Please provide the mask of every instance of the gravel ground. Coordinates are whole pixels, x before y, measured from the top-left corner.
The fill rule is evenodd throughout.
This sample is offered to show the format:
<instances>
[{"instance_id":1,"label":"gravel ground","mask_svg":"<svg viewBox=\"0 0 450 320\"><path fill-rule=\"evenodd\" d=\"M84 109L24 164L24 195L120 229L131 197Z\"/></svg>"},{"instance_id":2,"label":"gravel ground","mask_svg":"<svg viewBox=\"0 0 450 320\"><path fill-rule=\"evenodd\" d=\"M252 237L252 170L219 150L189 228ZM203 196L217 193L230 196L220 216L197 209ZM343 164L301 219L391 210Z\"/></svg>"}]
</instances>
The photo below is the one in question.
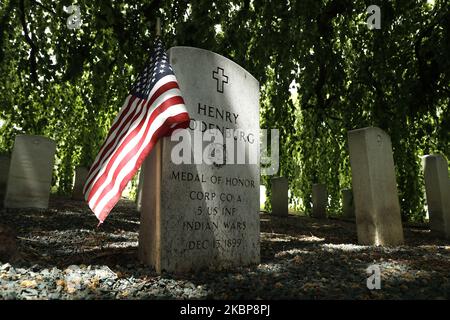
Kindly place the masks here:
<instances>
[{"instance_id":1,"label":"gravel ground","mask_svg":"<svg viewBox=\"0 0 450 320\"><path fill-rule=\"evenodd\" d=\"M386 248L357 245L355 223L331 219L323 221L306 217L292 216L285 218L278 218L265 214L261 214L261 265L239 268L230 272L200 272L193 274L177 275L167 274L159 275L137 261L139 218L133 202L124 200L119 203L100 229L96 228L97 220L84 203L60 198L53 198L49 210L0 210L0 223L14 228L18 238L18 254L11 261L0 261L0 299L450 299L450 241L434 238L427 229L420 226L405 228L405 246ZM379 265L381 272L381 290L369 290L366 284L368 275L365 268L374 264Z\"/></svg>"}]
</instances>

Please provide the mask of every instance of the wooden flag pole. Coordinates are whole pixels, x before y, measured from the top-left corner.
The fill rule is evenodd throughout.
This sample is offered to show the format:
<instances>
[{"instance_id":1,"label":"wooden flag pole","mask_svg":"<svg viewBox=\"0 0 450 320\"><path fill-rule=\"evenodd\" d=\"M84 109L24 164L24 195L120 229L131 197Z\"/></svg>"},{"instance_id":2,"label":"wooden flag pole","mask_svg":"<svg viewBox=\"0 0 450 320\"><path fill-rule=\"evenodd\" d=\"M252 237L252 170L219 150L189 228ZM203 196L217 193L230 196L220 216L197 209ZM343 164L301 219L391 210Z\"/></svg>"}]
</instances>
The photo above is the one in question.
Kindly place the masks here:
<instances>
[{"instance_id":1,"label":"wooden flag pole","mask_svg":"<svg viewBox=\"0 0 450 320\"><path fill-rule=\"evenodd\" d=\"M159 37L161 36L161 22L160 17L157 17L156 20L156 36Z\"/></svg>"}]
</instances>

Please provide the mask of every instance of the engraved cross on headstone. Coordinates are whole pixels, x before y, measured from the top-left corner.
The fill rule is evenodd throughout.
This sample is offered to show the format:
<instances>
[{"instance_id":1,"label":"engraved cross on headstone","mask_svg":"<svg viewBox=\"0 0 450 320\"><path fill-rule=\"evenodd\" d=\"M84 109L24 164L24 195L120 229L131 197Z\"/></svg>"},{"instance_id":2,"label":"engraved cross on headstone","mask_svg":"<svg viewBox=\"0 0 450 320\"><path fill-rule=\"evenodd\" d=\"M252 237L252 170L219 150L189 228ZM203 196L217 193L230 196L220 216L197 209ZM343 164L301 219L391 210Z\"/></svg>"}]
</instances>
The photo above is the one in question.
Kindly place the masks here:
<instances>
[{"instance_id":1,"label":"engraved cross on headstone","mask_svg":"<svg viewBox=\"0 0 450 320\"><path fill-rule=\"evenodd\" d=\"M217 82L217 91L221 93L225 92L224 91L224 83L228 83L228 75L227 77L224 73L224 69L223 69L219 67L218 66L216 71L213 71L213 76L212 76Z\"/></svg>"}]
</instances>

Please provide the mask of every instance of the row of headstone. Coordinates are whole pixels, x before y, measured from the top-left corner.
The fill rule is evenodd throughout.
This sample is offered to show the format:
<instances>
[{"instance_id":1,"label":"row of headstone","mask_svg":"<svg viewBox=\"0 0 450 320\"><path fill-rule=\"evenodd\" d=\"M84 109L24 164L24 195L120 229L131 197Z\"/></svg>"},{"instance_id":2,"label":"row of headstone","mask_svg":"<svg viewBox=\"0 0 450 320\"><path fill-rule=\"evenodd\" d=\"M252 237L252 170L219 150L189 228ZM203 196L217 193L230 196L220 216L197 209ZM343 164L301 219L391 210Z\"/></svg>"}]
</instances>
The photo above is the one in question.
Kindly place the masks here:
<instances>
[{"instance_id":1,"label":"row of headstone","mask_svg":"<svg viewBox=\"0 0 450 320\"><path fill-rule=\"evenodd\" d=\"M348 136L353 190L347 189L342 190L343 217L348 218L356 218L358 238L359 243L370 245L398 245L403 243L403 233L395 174L395 170L391 143L390 138L385 132L378 128L371 127L349 131ZM450 238L450 181L448 171L448 161L441 155L429 155L424 157L424 174L430 225L430 229L434 234ZM272 183L272 202L273 214L287 216L288 194L288 184L286 178L273 178ZM327 218L328 193L325 184L313 184L312 189L312 216L316 218Z\"/></svg>"},{"instance_id":2,"label":"row of headstone","mask_svg":"<svg viewBox=\"0 0 450 320\"><path fill-rule=\"evenodd\" d=\"M382 129L370 127L348 132L351 169L352 169L352 179L358 236L359 242L363 244L386 245L397 245L403 243L403 232L400 211L391 141L389 136ZM448 170L448 163L443 155L428 155L423 158L424 174L430 229L433 234L450 238L450 182Z\"/></svg>"},{"instance_id":3,"label":"row of headstone","mask_svg":"<svg viewBox=\"0 0 450 320\"><path fill-rule=\"evenodd\" d=\"M379 128L366 128L350 131L348 134L353 191L348 189L342 191L342 200L344 217L351 218L356 217L358 243L370 245L398 245L403 243L403 232L395 176L394 162L391 143L389 136ZM283 178L272 179L272 207L275 214L283 213L283 215L287 215L287 180ZM327 217L328 194L326 184L313 184L312 189L312 217L322 219ZM436 200L438 204L436 210L440 212L444 200L440 198Z\"/></svg>"},{"instance_id":4,"label":"row of headstone","mask_svg":"<svg viewBox=\"0 0 450 320\"><path fill-rule=\"evenodd\" d=\"M276 177L271 179L271 198L272 214L278 216L284 217L288 216L288 181L286 177ZM325 184L314 184L312 187L312 216L316 218L323 219L327 217L328 195L327 189ZM342 192L343 217L351 219L355 217L355 213L352 190L348 189L344 189Z\"/></svg>"},{"instance_id":5,"label":"row of headstone","mask_svg":"<svg viewBox=\"0 0 450 320\"><path fill-rule=\"evenodd\" d=\"M362 128L364 129L353 130L348 133L353 192L347 189L342 191L342 197L344 217L350 218L356 216L358 239L359 243L370 245L398 245L403 243L403 233L397 189L392 149L390 137L379 128ZM327 217L328 194L326 184L313 184L312 189L312 217L323 219ZM287 180L282 178L272 179L272 205L274 214L287 212ZM443 199L439 198L437 207L441 208Z\"/></svg>"},{"instance_id":6,"label":"row of headstone","mask_svg":"<svg viewBox=\"0 0 450 320\"><path fill-rule=\"evenodd\" d=\"M56 145L54 141L45 137L33 135L18 135L15 140L12 159L5 155L0 155L0 207L5 203L8 208L47 208L50 191ZM72 195L72 199L77 200L84 200L83 189L89 170L87 167L79 166L75 168ZM142 179L143 176L141 172L138 190L138 198L141 199ZM137 202L138 212L140 207L140 200ZM7 186L10 185L7 198Z\"/></svg>"},{"instance_id":7,"label":"row of headstone","mask_svg":"<svg viewBox=\"0 0 450 320\"><path fill-rule=\"evenodd\" d=\"M386 245L397 245L403 243L403 234L395 175L395 170L390 137L379 128L365 128L349 131L349 147L352 172L352 181L354 193L348 189L342 191L343 217L350 218L356 217L359 243L363 244ZM430 228L435 234L450 236L450 184L448 174L448 163L442 155L432 155L424 157L424 169L427 200L430 219ZM279 215L287 215L287 178L277 178L272 180L272 203L273 213ZM318 218L327 218L326 210L328 199L326 184L313 184L312 189L312 216Z\"/></svg>"}]
</instances>

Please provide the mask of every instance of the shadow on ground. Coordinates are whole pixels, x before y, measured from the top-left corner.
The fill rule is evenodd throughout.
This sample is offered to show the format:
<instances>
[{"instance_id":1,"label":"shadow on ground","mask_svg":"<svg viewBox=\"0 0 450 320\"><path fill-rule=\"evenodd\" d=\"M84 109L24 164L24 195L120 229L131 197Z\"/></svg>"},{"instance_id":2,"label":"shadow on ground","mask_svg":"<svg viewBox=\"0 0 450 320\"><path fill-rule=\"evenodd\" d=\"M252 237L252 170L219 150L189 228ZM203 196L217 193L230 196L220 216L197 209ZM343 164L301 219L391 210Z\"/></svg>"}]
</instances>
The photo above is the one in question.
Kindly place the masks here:
<instances>
[{"instance_id":1,"label":"shadow on ground","mask_svg":"<svg viewBox=\"0 0 450 320\"><path fill-rule=\"evenodd\" d=\"M261 214L261 262L258 266L242 267L232 271L203 271L185 275L158 274L138 262L137 255L139 215L133 202L122 200L109 216L107 222L98 229L96 219L83 202L56 197L51 200L49 210L3 210L0 214L1 222L17 230L19 255L13 261L1 261L0 269L0 298L11 299L253 299L448 299L450 294L450 247L448 241L433 237L426 228L405 228L405 246L386 248L357 245L355 223L336 219L320 220L307 217L292 216L282 218ZM380 266L382 288L378 290L368 290L366 268L374 263Z\"/></svg>"}]
</instances>

